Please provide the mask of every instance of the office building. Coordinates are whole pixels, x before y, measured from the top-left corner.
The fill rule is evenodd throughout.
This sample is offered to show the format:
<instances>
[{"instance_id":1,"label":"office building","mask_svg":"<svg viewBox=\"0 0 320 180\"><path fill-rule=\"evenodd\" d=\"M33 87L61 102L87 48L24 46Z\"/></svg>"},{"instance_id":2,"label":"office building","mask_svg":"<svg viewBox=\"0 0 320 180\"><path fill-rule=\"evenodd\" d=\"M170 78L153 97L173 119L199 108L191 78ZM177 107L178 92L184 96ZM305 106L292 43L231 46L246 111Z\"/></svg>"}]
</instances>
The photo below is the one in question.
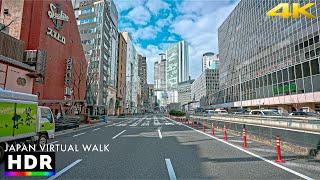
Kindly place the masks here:
<instances>
[{"instance_id":1,"label":"office building","mask_svg":"<svg viewBox=\"0 0 320 180\"><path fill-rule=\"evenodd\" d=\"M197 78L195 80L192 84L191 86L191 90L192 100L195 101L200 102L201 98L206 98L210 95L214 94L214 93L218 92L219 88L219 73L218 69L205 69L205 71L201 73L201 75Z\"/></svg>"},{"instance_id":2,"label":"office building","mask_svg":"<svg viewBox=\"0 0 320 180\"><path fill-rule=\"evenodd\" d=\"M177 90L177 87L178 83L188 80L189 74L189 57L188 46L186 42L185 41L181 41L179 42L174 44L169 47L166 52L166 61L167 59L166 68L166 78L167 90L169 91L173 90Z\"/></svg>"},{"instance_id":3,"label":"office building","mask_svg":"<svg viewBox=\"0 0 320 180\"><path fill-rule=\"evenodd\" d=\"M206 52L208 53L203 54L202 59L202 72L206 69L218 69L219 63L219 55L217 54L215 54L211 52Z\"/></svg>"},{"instance_id":4,"label":"office building","mask_svg":"<svg viewBox=\"0 0 320 180\"><path fill-rule=\"evenodd\" d=\"M166 92L166 54L162 53L160 55L159 53L159 58L154 64L154 89L156 97L156 106L157 106L161 109L159 110L163 110L166 108L167 102L167 96L168 96Z\"/></svg>"},{"instance_id":5,"label":"office building","mask_svg":"<svg viewBox=\"0 0 320 180\"><path fill-rule=\"evenodd\" d=\"M127 32L121 32L123 36L127 43L127 47L126 74L126 92L125 109L125 113L130 113L128 114L135 113L137 110L137 89L139 81L138 76L138 70L137 55L136 50L133 44L131 35Z\"/></svg>"},{"instance_id":6,"label":"office building","mask_svg":"<svg viewBox=\"0 0 320 180\"><path fill-rule=\"evenodd\" d=\"M156 102L156 98L155 93L154 86L155 85L151 84L146 85L148 86L148 99L147 112L151 113L154 112Z\"/></svg>"},{"instance_id":7,"label":"office building","mask_svg":"<svg viewBox=\"0 0 320 180\"><path fill-rule=\"evenodd\" d=\"M126 79L126 68L127 48L127 44L122 34L120 33L119 32L118 56L118 60L117 67L118 65L117 74L117 100L116 104L117 114L124 114L125 103Z\"/></svg>"},{"instance_id":8,"label":"office building","mask_svg":"<svg viewBox=\"0 0 320 180\"><path fill-rule=\"evenodd\" d=\"M155 90L162 90L162 91L166 90L166 58L165 54L161 53L163 54L159 54L159 60L154 63L154 76Z\"/></svg>"},{"instance_id":9,"label":"office building","mask_svg":"<svg viewBox=\"0 0 320 180\"><path fill-rule=\"evenodd\" d=\"M220 97L217 103L216 107L224 107L267 108L276 108L285 112L289 112L298 110L313 111L320 111L320 83L319 58L320 54L319 27L320 14L319 13L320 3L316 2L309 10L317 18L313 19L309 19L302 16L296 19L291 18L287 19L279 17L267 17L265 12L271 9L280 3L280 1L265 1L248 0L241 1L220 27L218 33L221 71L220 76L220 84L221 90L217 96Z\"/></svg>"},{"instance_id":10,"label":"office building","mask_svg":"<svg viewBox=\"0 0 320 180\"><path fill-rule=\"evenodd\" d=\"M143 55L138 55L138 74L140 79L141 93L141 110L142 112L146 112L148 104L148 93L145 92L148 92L147 77L147 66L146 57L141 56Z\"/></svg>"},{"instance_id":11,"label":"office building","mask_svg":"<svg viewBox=\"0 0 320 180\"><path fill-rule=\"evenodd\" d=\"M115 5L112 0L87 0L83 1L80 1L79 6L74 13L78 16L78 26L85 55L89 63L88 77L89 81L87 93L87 102L89 106L91 106L94 114L107 114L112 115L115 113L116 91L117 70L118 46L118 13Z\"/></svg>"},{"instance_id":12,"label":"office building","mask_svg":"<svg viewBox=\"0 0 320 180\"><path fill-rule=\"evenodd\" d=\"M173 103L177 103L178 101L178 83L188 80L189 74L189 57L188 46L186 42L185 41L181 41L179 42L174 44L169 47L166 52L166 57L167 61L166 66L166 82L167 98L168 96L167 102L168 104Z\"/></svg>"},{"instance_id":13,"label":"office building","mask_svg":"<svg viewBox=\"0 0 320 180\"><path fill-rule=\"evenodd\" d=\"M192 101L191 88L191 86L194 81L195 80L187 80L189 81L185 81L178 84L178 102L181 103L182 106L186 104L187 104Z\"/></svg>"}]
</instances>

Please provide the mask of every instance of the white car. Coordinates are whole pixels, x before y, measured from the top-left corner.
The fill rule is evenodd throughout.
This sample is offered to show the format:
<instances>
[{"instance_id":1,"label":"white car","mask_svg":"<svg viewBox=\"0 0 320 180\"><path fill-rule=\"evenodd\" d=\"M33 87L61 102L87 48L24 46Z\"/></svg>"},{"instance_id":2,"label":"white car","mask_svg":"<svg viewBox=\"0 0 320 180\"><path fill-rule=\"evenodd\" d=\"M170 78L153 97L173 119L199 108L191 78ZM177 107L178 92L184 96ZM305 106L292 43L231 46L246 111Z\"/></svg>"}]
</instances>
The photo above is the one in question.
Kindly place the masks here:
<instances>
[{"instance_id":1,"label":"white car","mask_svg":"<svg viewBox=\"0 0 320 180\"><path fill-rule=\"evenodd\" d=\"M281 116L281 115L277 110L271 109L260 109L258 110L253 110L248 114L253 115L268 116Z\"/></svg>"},{"instance_id":2,"label":"white car","mask_svg":"<svg viewBox=\"0 0 320 180\"><path fill-rule=\"evenodd\" d=\"M227 115L228 113L226 110L222 109L216 109L215 112L215 114L222 115Z\"/></svg>"}]
</instances>

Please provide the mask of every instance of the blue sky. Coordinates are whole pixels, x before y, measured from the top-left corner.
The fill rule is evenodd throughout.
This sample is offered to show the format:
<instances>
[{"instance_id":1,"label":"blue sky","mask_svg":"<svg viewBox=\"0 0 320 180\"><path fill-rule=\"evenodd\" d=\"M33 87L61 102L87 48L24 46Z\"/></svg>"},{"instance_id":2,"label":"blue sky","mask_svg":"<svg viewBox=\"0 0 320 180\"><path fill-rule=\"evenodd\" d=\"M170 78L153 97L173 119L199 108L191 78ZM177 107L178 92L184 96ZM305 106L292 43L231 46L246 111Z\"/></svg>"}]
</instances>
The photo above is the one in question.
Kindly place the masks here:
<instances>
[{"instance_id":1,"label":"blue sky","mask_svg":"<svg viewBox=\"0 0 320 180\"><path fill-rule=\"evenodd\" d=\"M158 59L158 54L164 52L169 45L183 39L187 41L189 45L189 64L190 68L189 71L192 78L199 76L201 72L201 60L202 54L209 51L218 53L218 28L234 8L239 0L114 0L119 12L119 31L127 31L132 33L134 43L136 48L139 53L147 57L148 73L148 83L153 83L153 63Z\"/></svg>"}]
</instances>

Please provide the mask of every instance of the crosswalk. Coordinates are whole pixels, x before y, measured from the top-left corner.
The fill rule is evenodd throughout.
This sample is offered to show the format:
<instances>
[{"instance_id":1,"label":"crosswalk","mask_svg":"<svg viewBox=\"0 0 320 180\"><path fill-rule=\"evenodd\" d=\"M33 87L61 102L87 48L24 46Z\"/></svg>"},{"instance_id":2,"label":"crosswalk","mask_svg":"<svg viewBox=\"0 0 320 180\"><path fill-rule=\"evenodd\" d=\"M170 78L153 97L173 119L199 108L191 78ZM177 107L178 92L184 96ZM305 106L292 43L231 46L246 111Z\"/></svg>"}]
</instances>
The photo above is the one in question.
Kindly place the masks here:
<instances>
[{"instance_id":1,"label":"crosswalk","mask_svg":"<svg viewBox=\"0 0 320 180\"><path fill-rule=\"evenodd\" d=\"M121 122L112 124L111 126L124 127L128 126L131 127L145 127L154 126L158 127L163 126L171 126L175 125L175 124L171 122L164 118L159 118L155 116L154 117L150 117L136 118L131 119L122 121Z\"/></svg>"}]
</instances>

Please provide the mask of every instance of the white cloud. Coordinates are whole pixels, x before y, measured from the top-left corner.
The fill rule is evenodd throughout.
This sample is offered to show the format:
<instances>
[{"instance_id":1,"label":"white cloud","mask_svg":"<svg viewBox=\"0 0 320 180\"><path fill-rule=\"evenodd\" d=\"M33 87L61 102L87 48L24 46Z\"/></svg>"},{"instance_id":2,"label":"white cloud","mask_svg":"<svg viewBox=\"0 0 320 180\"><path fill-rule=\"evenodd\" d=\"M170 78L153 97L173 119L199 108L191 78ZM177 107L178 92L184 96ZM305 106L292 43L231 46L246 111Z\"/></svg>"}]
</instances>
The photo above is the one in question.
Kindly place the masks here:
<instances>
[{"instance_id":1,"label":"white cloud","mask_svg":"<svg viewBox=\"0 0 320 180\"><path fill-rule=\"evenodd\" d=\"M133 35L133 39L147 40L145 39L151 40L155 39L160 29L158 27L152 26L146 26L148 27L140 28L139 29L135 31L131 31Z\"/></svg>"},{"instance_id":2,"label":"white cloud","mask_svg":"<svg viewBox=\"0 0 320 180\"><path fill-rule=\"evenodd\" d=\"M158 14L160 10L165 9L169 9L169 4L161 0L148 0L147 4L146 5L146 6L152 13L157 14Z\"/></svg>"},{"instance_id":3,"label":"white cloud","mask_svg":"<svg viewBox=\"0 0 320 180\"><path fill-rule=\"evenodd\" d=\"M143 6L139 6L134 8L128 13L127 17L136 24L139 25L144 25L148 24L149 21L151 17L150 13L147 8L146 8Z\"/></svg>"},{"instance_id":4,"label":"white cloud","mask_svg":"<svg viewBox=\"0 0 320 180\"><path fill-rule=\"evenodd\" d=\"M167 18L166 16L166 18L157 20L156 25L161 28L165 26L167 26L171 25L171 24L173 21L173 15L171 14L169 14Z\"/></svg>"},{"instance_id":5,"label":"white cloud","mask_svg":"<svg viewBox=\"0 0 320 180\"><path fill-rule=\"evenodd\" d=\"M208 4L208 1L192 1L192 7L188 1L184 1L178 11L183 14L174 21L171 27L172 29L171 31L181 36L185 40L189 43L189 54L190 60L189 64L190 70L190 74L192 78L196 78L201 72L201 61L202 55L206 52L210 51L218 54L218 28L234 8L235 4L226 6L226 5L218 7L213 5L220 3L213 2Z\"/></svg>"},{"instance_id":6,"label":"white cloud","mask_svg":"<svg viewBox=\"0 0 320 180\"><path fill-rule=\"evenodd\" d=\"M115 3L119 12L129 10L137 6L145 4L146 1L144 0L138 0L140 1L134 0L115 0Z\"/></svg>"}]
</instances>

